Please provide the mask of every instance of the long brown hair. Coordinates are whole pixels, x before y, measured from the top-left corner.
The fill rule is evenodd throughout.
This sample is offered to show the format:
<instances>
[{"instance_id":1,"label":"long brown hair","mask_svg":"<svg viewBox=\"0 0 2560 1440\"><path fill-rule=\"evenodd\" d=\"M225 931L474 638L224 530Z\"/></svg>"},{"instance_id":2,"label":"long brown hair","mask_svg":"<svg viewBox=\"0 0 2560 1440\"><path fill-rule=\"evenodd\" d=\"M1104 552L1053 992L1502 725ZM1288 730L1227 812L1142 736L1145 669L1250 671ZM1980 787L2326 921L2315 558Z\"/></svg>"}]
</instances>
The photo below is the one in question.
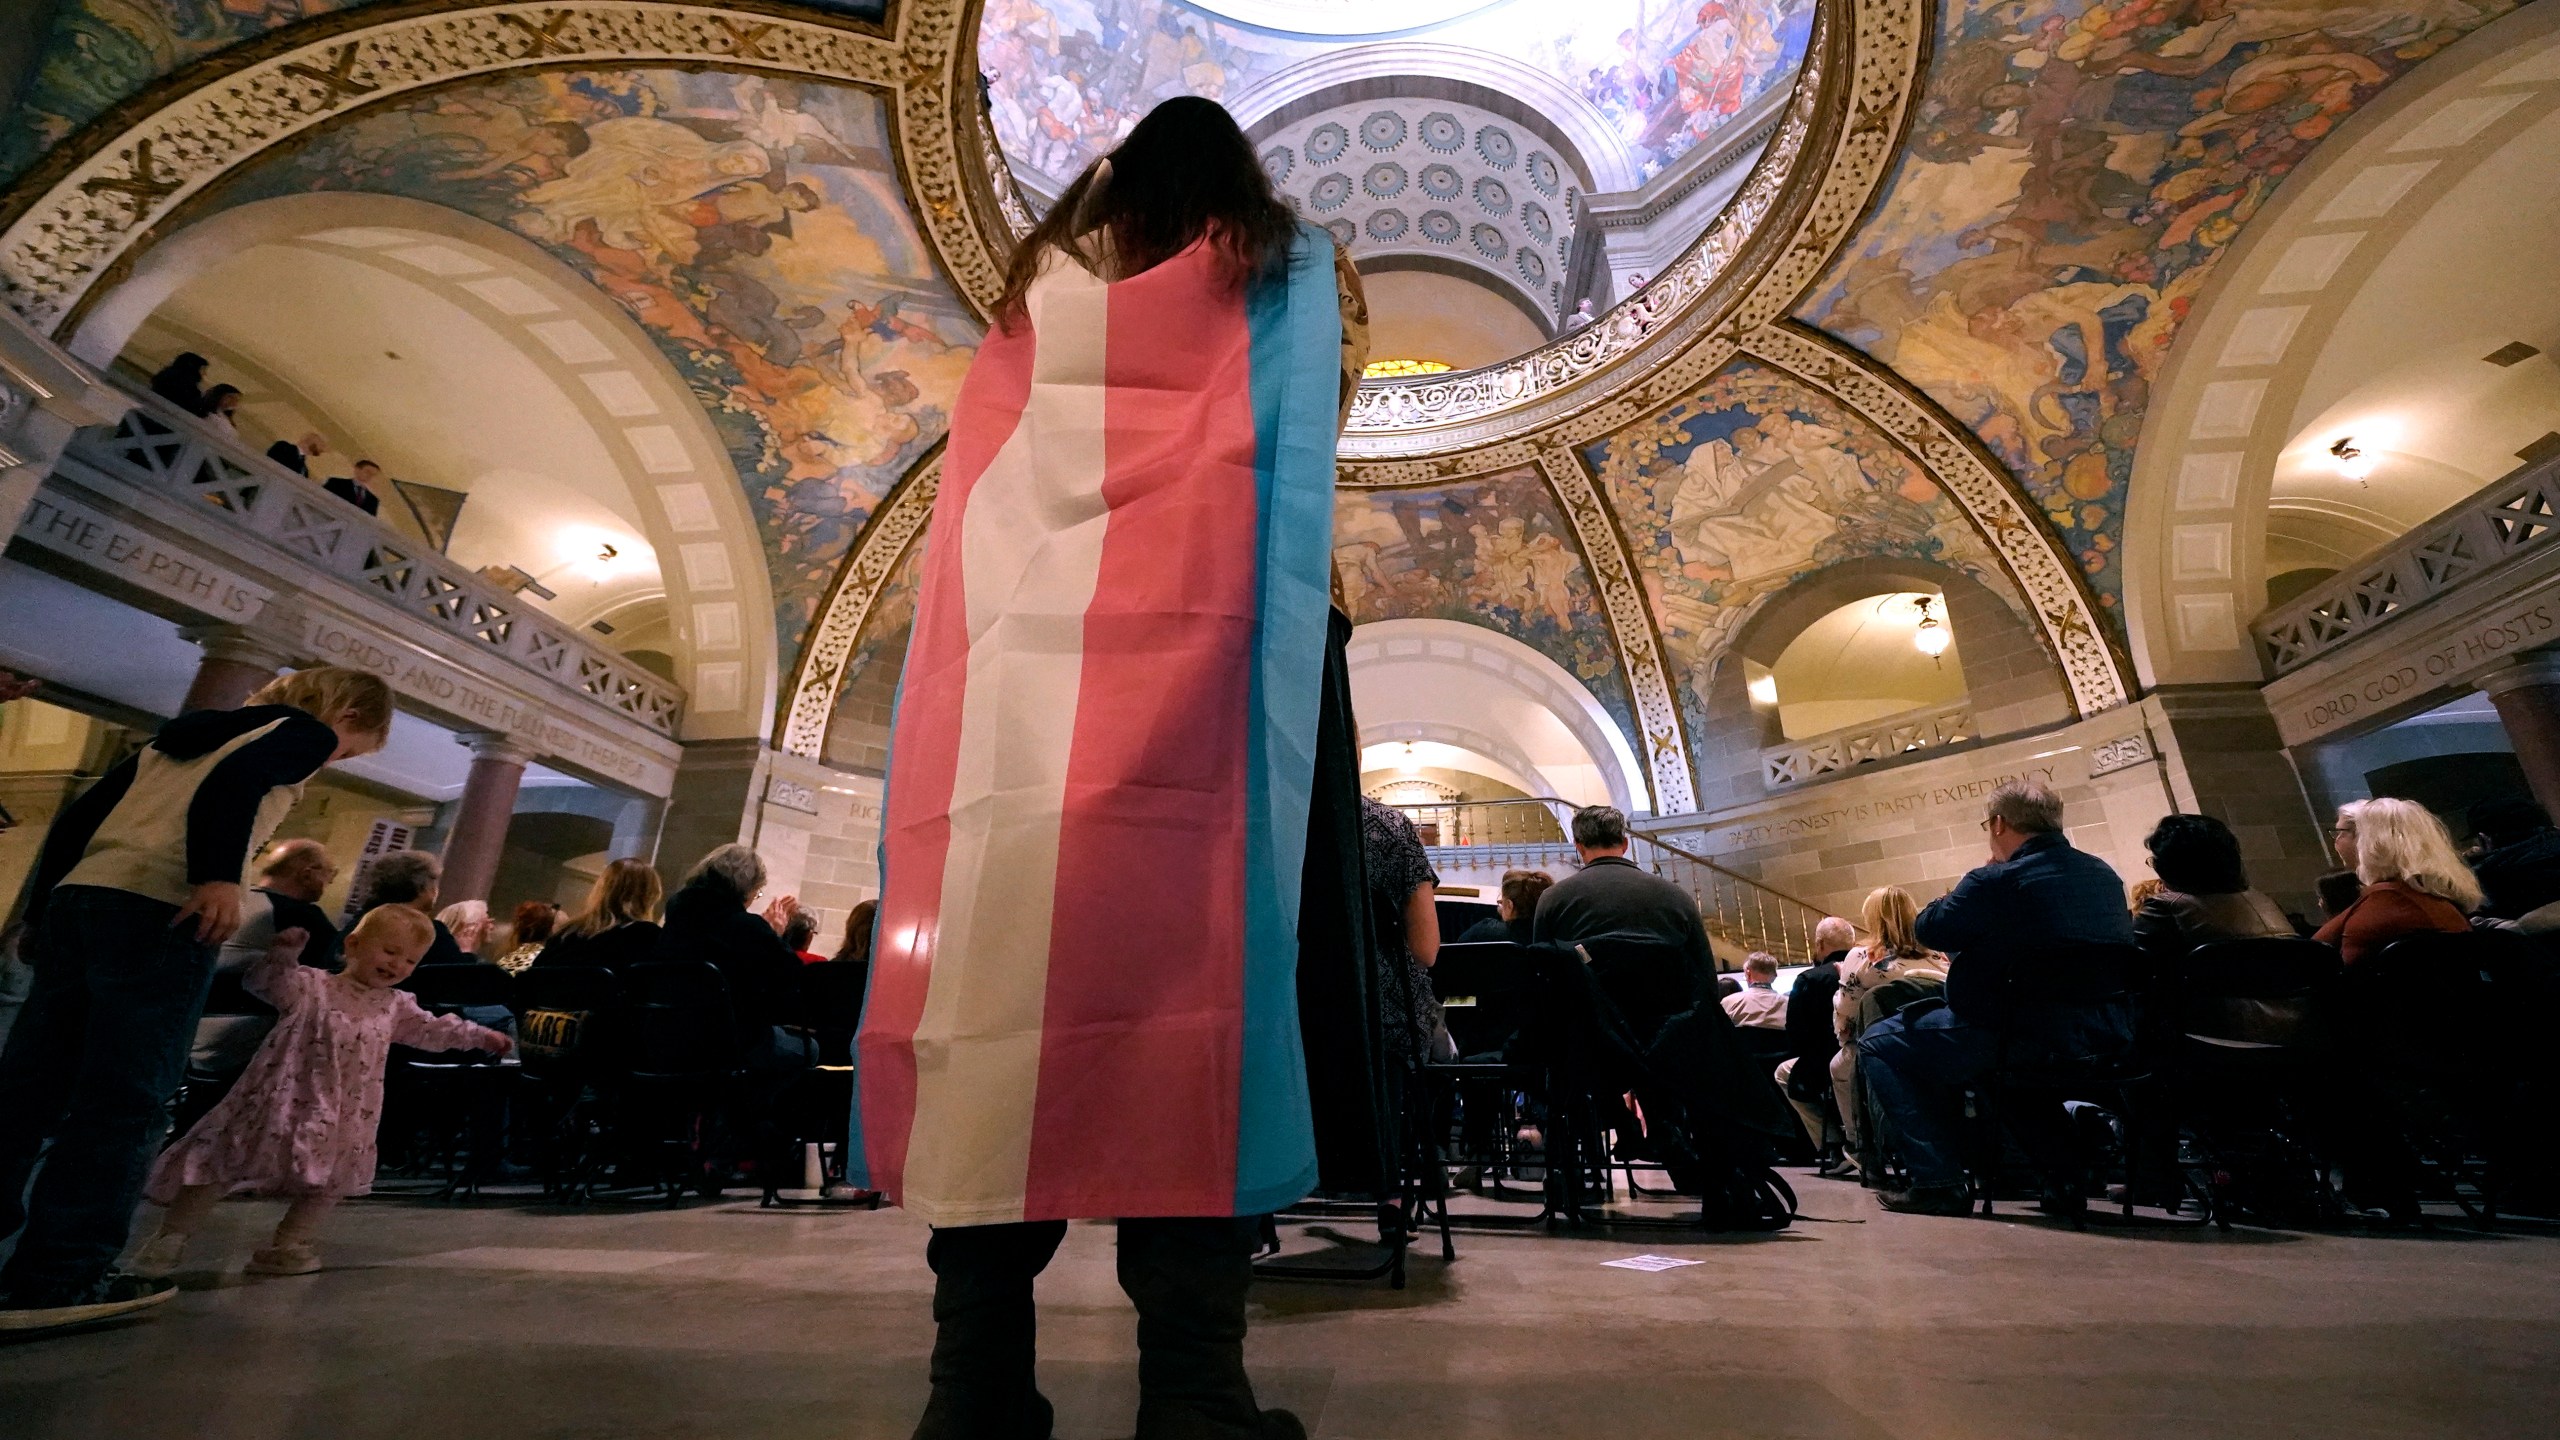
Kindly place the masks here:
<instances>
[{"instance_id":1,"label":"long brown hair","mask_svg":"<svg viewBox=\"0 0 2560 1440\"><path fill-rule=\"evenodd\" d=\"M556 932L563 937L589 937L629 922L653 920L663 897L663 882L652 864L642 859L625 858L611 862L594 883L580 913Z\"/></svg>"},{"instance_id":2,"label":"long brown hair","mask_svg":"<svg viewBox=\"0 0 2560 1440\"><path fill-rule=\"evenodd\" d=\"M1180 253L1206 236L1226 251L1239 281L1258 275L1284 257L1297 225L1295 213L1278 195L1244 134L1224 107L1203 97L1185 96L1166 100L1152 109L1110 153L1086 167L1014 251L997 309L999 323L1010 329L1050 250L1064 250L1101 272L1101 258L1083 249L1083 238L1099 230L1106 238L1112 279L1135 275Z\"/></svg>"}]
</instances>

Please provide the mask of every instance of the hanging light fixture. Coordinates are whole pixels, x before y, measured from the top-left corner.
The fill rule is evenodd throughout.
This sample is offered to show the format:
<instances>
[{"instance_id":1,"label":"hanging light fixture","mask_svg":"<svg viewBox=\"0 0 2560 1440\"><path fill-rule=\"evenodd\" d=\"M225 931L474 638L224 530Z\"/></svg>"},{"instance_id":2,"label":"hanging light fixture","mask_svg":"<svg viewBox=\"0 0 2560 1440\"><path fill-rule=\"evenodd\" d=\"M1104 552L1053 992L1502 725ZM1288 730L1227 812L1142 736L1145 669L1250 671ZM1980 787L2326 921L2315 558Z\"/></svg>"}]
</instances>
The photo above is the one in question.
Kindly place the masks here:
<instances>
[{"instance_id":1,"label":"hanging light fixture","mask_svg":"<svg viewBox=\"0 0 2560 1440\"><path fill-rule=\"evenodd\" d=\"M1951 644L1951 634L1930 610L1935 597L1923 595L1916 598L1914 603L1919 612L1919 621L1913 636L1913 643L1919 652L1935 661L1944 654Z\"/></svg>"},{"instance_id":2,"label":"hanging light fixture","mask_svg":"<svg viewBox=\"0 0 2560 1440\"><path fill-rule=\"evenodd\" d=\"M2353 444L2353 436L2339 438L2329 449L2339 471L2346 477L2361 482L2371 473L2375 462L2371 455Z\"/></svg>"}]
</instances>

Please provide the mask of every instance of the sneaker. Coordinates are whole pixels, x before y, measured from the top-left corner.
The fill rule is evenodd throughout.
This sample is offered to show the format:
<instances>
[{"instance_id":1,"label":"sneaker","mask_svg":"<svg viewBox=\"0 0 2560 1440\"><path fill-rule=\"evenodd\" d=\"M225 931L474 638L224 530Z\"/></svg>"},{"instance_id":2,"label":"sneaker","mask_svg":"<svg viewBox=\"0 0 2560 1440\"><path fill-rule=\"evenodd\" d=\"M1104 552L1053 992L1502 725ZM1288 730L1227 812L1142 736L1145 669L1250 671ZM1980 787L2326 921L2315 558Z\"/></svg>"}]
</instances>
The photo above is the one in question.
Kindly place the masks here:
<instances>
[{"instance_id":1,"label":"sneaker","mask_svg":"<svg viewBox=\"0 0 2560 1440\"><path fill-rule=\"evenodd\" d=\"M172 1299L177 1292L172 1281L115 1271L81 1294L69 1296L14 1294L0 1298L0 1332L22 1335L40 1334L99 1324L144 1311Z\"/></svg>"},{"instance_id":2,"label":"sneaker","mask_svg":"<svg viewBox=\"0 0 2560 1440\"><path fill-rule=\"evenodd\" d=\"M1962 1186L1917 1186L1904 1190L1879 1190L1876 1195L1880 1204L1886 1210L1898 1213L1944 1216L1962 1216L1971 1213L1971 1201L1967 1192Z\"/></svg>"},{"instance_id":3,"label":"sneaker","mask_svg":"<svg viewBox=\"0 0 2560 1440\"><path fill-rule=\"evenodd\" d=\"M164 1231L157 1234L136 1252L126 1269L132 1275L149 1278L164 1278L174 1273L182 1261L189 1236Z\"/></svg>"},{"instance_id":4,"label":"sneaker","mask_svg":"<svg viewBox=\"0 0 2560 1440\"><path fill-rule=\"evenodd\" d=\"M272 1246L256 1250L244 1267L244 1273L262 1276L296 1276L314 1273L324 1268L313 1246L303 1244L285 1246Z\"/></svg>"}]
</instances>

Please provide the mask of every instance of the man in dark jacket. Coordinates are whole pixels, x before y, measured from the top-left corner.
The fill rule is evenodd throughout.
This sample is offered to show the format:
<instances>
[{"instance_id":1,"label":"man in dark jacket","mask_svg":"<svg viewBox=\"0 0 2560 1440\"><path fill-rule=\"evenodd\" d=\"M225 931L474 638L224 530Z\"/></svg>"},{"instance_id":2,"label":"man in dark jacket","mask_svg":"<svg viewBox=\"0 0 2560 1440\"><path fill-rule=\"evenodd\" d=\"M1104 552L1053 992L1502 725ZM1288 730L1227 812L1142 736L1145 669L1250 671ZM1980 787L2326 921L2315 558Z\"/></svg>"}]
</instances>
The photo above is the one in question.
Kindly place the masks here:
<instances>
[{"instance_id":1,"label":"man in dark jacket","mask_svg":"<svg viewBox=\"0 0 2560 1440\"><path fill-rule=\"evenodd\" d=\"M1897 1139L1913 1180L1910 1190L1879 1192L1886 1209L1943 1214L1965 1213L1968 1203L1953 1134L1965 1086L2008 1056L2014 1060L2057 1060L2115 1054L2131 1041L2132 1019L2121 968L2073 951L2096 946L2131 947L2132 931L2121 879L2104 860L2072 847L2062 829L2062 803L2048 787L2021 779L2004 784L1991 796L1983 823L1992 858L1919 914L1916 934L1924 944L1953 956L1943 1006L1888 1018L1859 1037L1859 1071Z\"/></svg>"},{"instance_id":2,"label":"man in dark jacket","mask_svg":"<svg viewBox=\"0 0 2560 1440\"><path fill-rule=\"evenodd\" d=\"M218 947L241 925L247 862L318 770L330 762L379 749L390 725L392 695L379 676L322 666L276 680L238 709L183 714L64 809L48 835L32 886L35 984L0 1056L0 1240L16 1235L17 1245L0 1277L0 1332L28 1333L99 1321L160 1303L172 1293L168 1282L112 1273L192 1041Z\"/></svg>"},{"instance_id":3,"label":"man in dark jacket","mask_svg":"<svg viewBox=\"0 0 2560 1440\"><path fill-rule=\"evenodd\" d=\"M1784 1028L1789 1040L1791 1056L1777 1067L1775 1076L1804 1125L1817 1153L1827 1162L1836 1151L1838 1119L1830 1114L1833 1087L1828 1068L1838 1048L1833 1011L1840 984L1840 964L1855 941L1854 928L1846 918L1829 915L1816 924L1811 943L1817 962L1798 975L1788 994Z\"/></svg>"},{"instance_id":4,"label":"man in dark jacket","mask_svg":"<svg viewBox=\"0 0 2560 1440\"><path fill-rule=\"evenodd\" d=\"M1533 929L1535 941L1572 945L1594 940L1643 942L1680 950L1684 973L1681 979L1690 994L1703 1000L1712 993L1715 965L1695 899L1679 887L1647 872L1626 858L1629 841L1625 814L1605 804L1578 809L1572 820L1572 836L1583 868L1548 888L1538 900Z\"/></svg>"},{"instance_id":5,"label":"man in dark jacket","mask_svg":"<svg viewBox=\"0 0 2560 1440\"><path fill-rule=\"evenodd\" d=\"M2560 899L2560 836L2543 807L2528 798L2517 796L2482 802L2471 807L2466 817L2485 850L2472 866L2486 897L2480 913L2492 918L2513 919Z\"/></svg>"}]
</instances>

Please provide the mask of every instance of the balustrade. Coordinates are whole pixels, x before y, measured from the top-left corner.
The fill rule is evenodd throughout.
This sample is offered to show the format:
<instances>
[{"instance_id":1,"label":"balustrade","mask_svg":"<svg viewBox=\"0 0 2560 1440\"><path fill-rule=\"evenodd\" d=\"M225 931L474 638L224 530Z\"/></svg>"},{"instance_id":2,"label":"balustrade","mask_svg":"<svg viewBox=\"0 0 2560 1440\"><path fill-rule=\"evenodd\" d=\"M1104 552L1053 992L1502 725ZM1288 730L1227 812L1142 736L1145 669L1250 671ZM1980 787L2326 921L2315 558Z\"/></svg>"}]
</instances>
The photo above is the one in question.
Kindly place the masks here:
<instances>
[{"instance_id":1,"label":"balustrade","mask_svg":"<svg viewBox=\"0 0 2560 1440\"><path fill-rule=\"evenodd\" d=\"M134 395L135 408L118 423L79 431L63 457L99 476L150 492L193 499L216 544L252 543L334 576L365 597L586 702L672 738L680 721L684 694L673 685L580 637L524 600L331 495L318 484L259 456L155 396Z\"/></svg>"},{"instance_id":2,"label":"balustrade","mask_svg":"<svg viewBox=\"0 0 2560 1440\"><path fill-rule=\"evenodd\" d=\"M2560 533L2560 456L2531 464L2415 528L2397 542L2358 561L2284 605L2269 610L2251 627L2272 673L2282 677L2440 595L2469 584L2523 556L2546 549Z\"/></svg>"},{"instance_id":3,"label":"balustrade","mask_svg":"<svg viewBox=\"0 0 2560 1440\"><path fill-rule=\"evenodd\" d=\"M1923 749L1940 747L1979 737L1969 704L1905 712L1864 724L1762 750L1765 784L1771 788L1796 784L1824 775Z\"/></svg>"}]
</instances>

